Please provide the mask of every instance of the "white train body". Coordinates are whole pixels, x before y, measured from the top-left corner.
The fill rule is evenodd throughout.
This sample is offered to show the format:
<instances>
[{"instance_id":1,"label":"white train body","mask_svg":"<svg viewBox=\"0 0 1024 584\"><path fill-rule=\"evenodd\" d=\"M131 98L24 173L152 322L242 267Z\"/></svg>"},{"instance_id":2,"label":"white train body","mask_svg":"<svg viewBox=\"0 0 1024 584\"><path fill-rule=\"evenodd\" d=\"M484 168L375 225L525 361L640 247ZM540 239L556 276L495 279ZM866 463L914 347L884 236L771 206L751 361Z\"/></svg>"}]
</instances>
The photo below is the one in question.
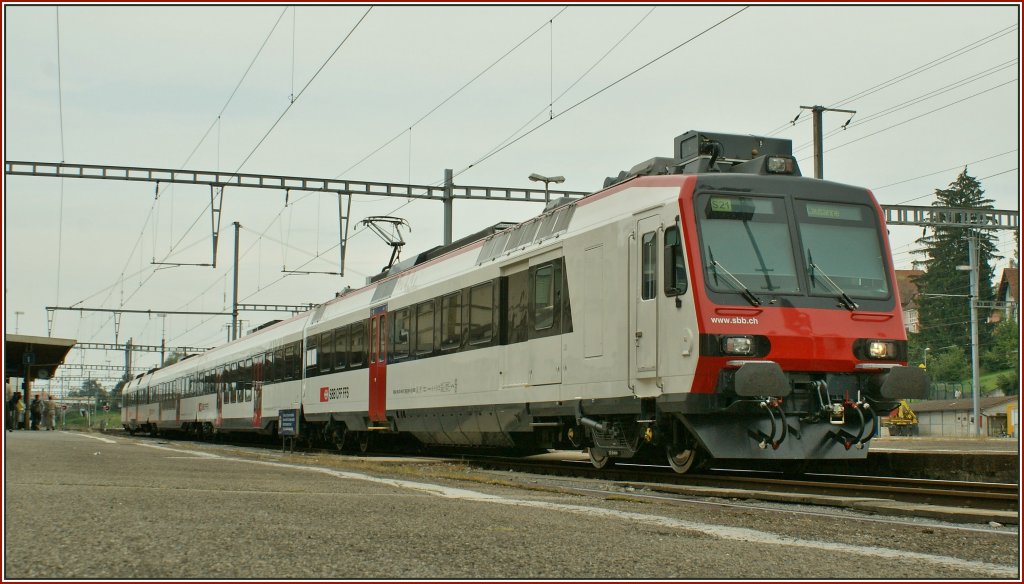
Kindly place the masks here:
<instances>
[{"instance_id":1,"label":"white train body","mask_svg":"<svg viewBox=\"0 0 1024 584\"><path fill-rule=\"evenodd\" d=\"M589 447L597 465L611 457L630 458L649 445L667 448L672 465L686 471L698 451L720 458L830 458L864 456L867 431L871 402L883 407L898 393L919 392L922 381L905 367L905 341L886 240L876 202L866 190L809 179L767 176L677 175L637 177L590 196L552 208L533 220L447 249L435 249L401 263L377 281L225 345L135 378L125 390L124 424L129 429L181 430L204 435L221 432L277 432L281 410L296 410L302 436L342 445L352 433L364 448L370 435L408 435L424 444L511 447ZM828 222L834 209L858 208L858 232L874 249L868 268L878 291L837 306L834 291L816 292L812 260L809 285L796 285L787 295L747 290L746 283L769 273L732 276L740 285L723 286L710 243L715 225L750 227L754 219L719 209L756 200L765 191L760 209L790 209L770 220L809 230L794 217L805 196L825 200L805 222ZM861 345L883 342L904 350L872 356L886 363L868 362ZM792 278L809 278L803 267Z\"/></svg>"}]
</instances>

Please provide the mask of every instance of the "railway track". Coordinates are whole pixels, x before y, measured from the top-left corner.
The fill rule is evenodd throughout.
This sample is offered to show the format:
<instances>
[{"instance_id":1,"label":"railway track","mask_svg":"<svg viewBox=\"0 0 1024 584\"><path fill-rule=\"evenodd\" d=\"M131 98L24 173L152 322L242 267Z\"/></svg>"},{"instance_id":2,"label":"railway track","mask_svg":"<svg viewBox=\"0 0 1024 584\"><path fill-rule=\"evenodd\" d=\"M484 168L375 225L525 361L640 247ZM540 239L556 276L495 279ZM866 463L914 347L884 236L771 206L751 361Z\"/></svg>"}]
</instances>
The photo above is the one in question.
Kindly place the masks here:
<instances>
[{"instance_id":1,"label":"railway track","mask_svg":"<svg viewBox=\"0 0 1024 584\"><path fill-rule=\"evenodd\" d=\"M742 497L746 493L749 497L816 504L841 503L845 500L880 499L914 505L985 510L1016 513L1019 508L1018 484L931 480L869 476L814 474L788 475L758 471L751 472L731 469L717 469L697 474L678 475L666 467L620 464L613 468L597 469L582 461L540 461L495 457L466 457L463 462L482 468L615 481L625 487L703 496Z\"/></svg>"},{"instance_id":2,"label":"railway track","mask_svg":"<svg viewBox=\"0 0 1024 584\"><path fill-rule=\"evenodd\" d=\"M704 472L679 475L666 466L622 463L600 469L594 468L589 461L578 458L557 459L548 454L542 458L454 454L419 454L415 457L446 462L457 462L479 469L525 473L540 475L609 481L626 490L659 492L691 497L759 500L825 506L852 507L883 512L900 512L898 505L881 510L870 501L883 501L905 505L903 515L912 515L911 510L936 517L950 513L935 511L929 513L926 508L976 510L977 514L964 516L968 522L971 517L984 518L987 510L1001 523L1018 524L1019 485L1009 483L992 483L871 476L807 473L790 473L713 468ZM248 442L226 443L248 447L275 449L281 448L269 442ZM334 450L297 448L306 453L337 454ZM372 460L379 454L368 453L362 456Z\"/></svg>"}]
</instances>

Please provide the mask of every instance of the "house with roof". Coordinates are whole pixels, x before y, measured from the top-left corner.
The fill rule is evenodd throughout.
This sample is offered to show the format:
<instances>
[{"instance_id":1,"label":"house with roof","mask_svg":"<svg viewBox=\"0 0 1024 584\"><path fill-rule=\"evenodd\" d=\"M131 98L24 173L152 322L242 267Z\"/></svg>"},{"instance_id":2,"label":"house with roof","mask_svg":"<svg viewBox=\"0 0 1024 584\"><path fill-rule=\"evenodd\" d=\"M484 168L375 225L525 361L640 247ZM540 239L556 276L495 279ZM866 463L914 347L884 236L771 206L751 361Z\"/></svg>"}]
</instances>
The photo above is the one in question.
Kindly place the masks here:
<instances>
[{"instance_id":1,"label":"house with roof","mask_svg":"<svg viewBox=\"0 0 1024 584\"><path fill-rule=\"evenodd\" d=\"M895 270L897 288L903 314L903 319L904 325L908 332L916 333L920 332L919 312L917 300L918 288L915 279L923 275L923 270L911 269L913 270Z\"/></svg>"},{"instance_id":2,"label":"house with roof","mask_svg":"<svg viewBox=\"0 0 1024 584\"><path fill-rule=\"evenodd\" d=\"M1004 318L1010 318L1019 323L1019 301L1020 279L1019 268L1011 261L1011 267L1004 269L996 292L995 301L1002 305L997 308L993 309L989 317L989 322L999 322Z\"/></svg>"},{"instance_id":3,"label":"house with roof","mask_svg":"<svg viewBox=\"0 0 1024 584\"><path fill-rule=\"evenodd\" d=\"M911 407L918 417L918 435L940 437L972 437L971 426L973 415L973 401L970 395L954 400L927 400L913 402ZM981 419L981 436L994 437L1013 436L1018 432L1017 427L1018 396L979 397L979 411Z\"/></svg>"}]
</instances>

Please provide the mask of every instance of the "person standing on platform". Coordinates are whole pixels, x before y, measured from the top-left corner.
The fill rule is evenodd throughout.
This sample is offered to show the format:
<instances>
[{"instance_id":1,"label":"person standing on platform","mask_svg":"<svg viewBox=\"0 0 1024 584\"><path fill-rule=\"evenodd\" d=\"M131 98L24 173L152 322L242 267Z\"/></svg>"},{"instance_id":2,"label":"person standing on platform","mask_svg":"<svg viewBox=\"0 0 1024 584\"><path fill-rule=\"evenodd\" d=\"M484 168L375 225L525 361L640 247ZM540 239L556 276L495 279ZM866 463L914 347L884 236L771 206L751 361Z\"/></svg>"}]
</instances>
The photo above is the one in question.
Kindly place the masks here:
<instances>
[{"instance_id":1,"label":"person standing on platform","mask_svg":"<svg viewBox=\"0 0 1024 584\"><path fill-rule=\"evenodd\" d=\"M43 404L36 393L30 405L30 412L31 430L39 430L39 426L43 412Z\"/></svg>"},{"instance_id":2,"label":"person standing on platform","mask_svg":"<svg viewBox=\"0 0 1024 584\"><path fill-rule=\"evenodd\" d=\"M17 428L18 425L20 412L24 411L24 405L21 400L21 393L15 391L7 403L6 419L7 421L7 430L12 431Z\"/></svg>"},{"instance_id":3,"label":"person standing on platform","mask_svg":"<svg viewBox=\"0 0 1024 584\"><path fill-rule=\"evenodd\" d=\"M55 420L57 408L57 404L54 402L52 394L44 404L44 418L46 423L47 429L51 431L55 429Z\"/></svg>"}]
</instances>

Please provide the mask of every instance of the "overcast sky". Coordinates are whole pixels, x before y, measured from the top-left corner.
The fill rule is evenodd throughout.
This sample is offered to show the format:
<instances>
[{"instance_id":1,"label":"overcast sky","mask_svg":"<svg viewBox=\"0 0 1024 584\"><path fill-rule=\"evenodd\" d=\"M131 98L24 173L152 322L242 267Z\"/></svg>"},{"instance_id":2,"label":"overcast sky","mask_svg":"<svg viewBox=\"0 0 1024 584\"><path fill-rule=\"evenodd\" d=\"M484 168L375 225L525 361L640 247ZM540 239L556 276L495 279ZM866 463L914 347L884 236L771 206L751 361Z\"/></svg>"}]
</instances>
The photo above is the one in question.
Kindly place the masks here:
<instances>
[{"instance_id":1,"label":"overcast sky","mask_svg":"<svg viewBox=\"0 0 1024 584\"><path fill-rule=\"evenodd\" d=\"M456 184L534 188L528 174L565 175L565 190L598 191L604 179L653 156L671 156L673 139L689 129L791 138L805 176L814 175L808 114L789 125L804 104L857 110L847 130L848 113L825 113L825 178L872 188L882 204L930 205L935 188L945 188L966 165L999 209L1019 209L1020 13L1017 5L901 6L558 6L63 6L4 5L4 160L192 169L422 184L441 183L445 167L456 170ZM240 300L247 303L319 304L347 285L358 287L385 265L391 249L358 223L365 216L394 214L409 221L404 258L442 242L443 211L439 202L356 196L345 276L282 274L287 270L338 271L337 201L333 195L291 193L250 189L228 189L224 197L217 267L156 267L157 262L210 263L209 188L179 185L156 194L153 184L4 176L4 319L6 332L47 335L47 306L230 312L233 221L241 222ZM176 346L210 346L225 341L227 317L173 316L161 318L125 314L117 341ZM542 211L540 204L455 201L455 238L500 221L521 221ZM110 314L57 311L52 336L113 344L115 323ZM910 268L919 228L891 227L896 268ZM118 352L74 351L70 362L121 364ZM249 312L242 314L246 329L282 315ZM1013 239L1002 235L1000 250L1012 258ZM508 138L536 130L488 158ZM139 364L152 366L159 356L138 355Z\"/></svg>"}]
</instances>

